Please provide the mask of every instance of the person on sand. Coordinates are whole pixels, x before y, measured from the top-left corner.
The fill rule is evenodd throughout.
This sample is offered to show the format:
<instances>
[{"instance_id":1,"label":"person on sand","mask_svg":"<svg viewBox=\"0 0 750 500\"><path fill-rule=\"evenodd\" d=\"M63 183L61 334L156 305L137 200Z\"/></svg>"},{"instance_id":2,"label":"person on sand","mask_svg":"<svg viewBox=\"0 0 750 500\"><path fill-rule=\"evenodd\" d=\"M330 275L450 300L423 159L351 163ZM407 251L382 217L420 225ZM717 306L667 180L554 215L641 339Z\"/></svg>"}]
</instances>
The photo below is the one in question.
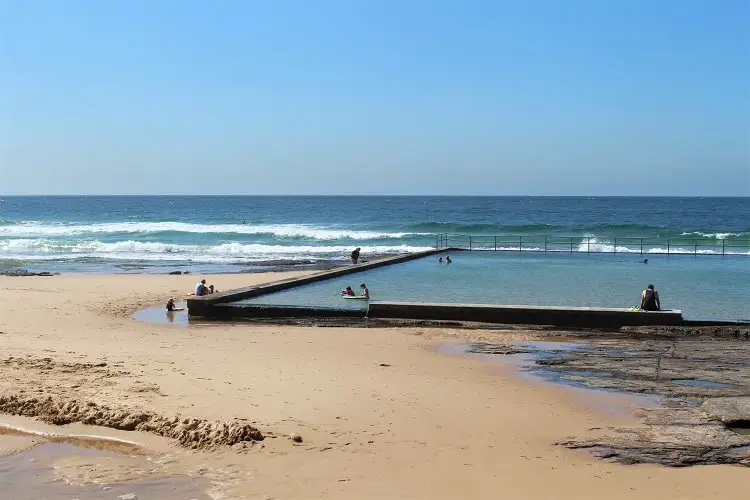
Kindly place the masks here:
<instances>
[{"instance_id":1,"label":"person on sand","mask_svg":"<svg viewBox=\"0 0 750 500\"><path fill-rule=\"evenodd\" d=\"M362 290L362 296L363 296L368 299L370 298L370 295L369 290L364 282L360 286Z\"/></svg>"},{"instance_id":2,"label":"person on sand","mask_svg":"<svg viewBox=\"0 0 750 500\"><path fill-rule=\"evenodd\" d=\"M640 306L641 310L650 311L657 311L661 310L660 305L660 301L658 292L654 288L654 284L649 284L646 289L642 293L641 302Z\"/></svg>"},{"instance_id":3,"label":"person on sand","mask_svg":"<svg viewBox=\"0 0 750 500\"><path fill-rule=\"evenodd\" d=\"M218 292L218 290L215 290L215 289L214 285L209 285L207 294L213 294Z\"/></svg>"},{"instance_id":4,"label":"person on sand","mask_svg":"<svg viewBox=\"0 0 750 500\"><path fill-rule=\"evenodd\" d=\"M357 264L359 259L361 249L362 248L358 247L351 253L351 260L352 264Z\"/></svg>"},{"instance_id":5,"label":"person on sand","mask_svg":"<svg viewBox=\"0 0 750 500\"><path fill-rule=\"evenodd\" d=\"M196 285L194 293L195 296L203 296L207 294L209 289L206 285L206 281L207 280L203 279Z\"/></svg>"},{"instance_id":6,"label":"person on sand","mask_svg":"<svg viewBox=\"0 0 750 500\"><path fill-rule=\"evenodd\" d=\"M175 300L174 298L170 298L167 303L166 306L166 310L169 312L182 311L185 309L183 308L177 308L175 305Z\"/></svg>"},{"instance_id":7,"label":"person on sand","mask_svg":"<svg viewBox=\"0 0 750 500\"><path fill-rule=\"evenodd\" d=\"M341 295L344 296L355 296L355 292L353 290L350 286L347 286L345 289L341 290Z\"/></svg>"}]
</instances>

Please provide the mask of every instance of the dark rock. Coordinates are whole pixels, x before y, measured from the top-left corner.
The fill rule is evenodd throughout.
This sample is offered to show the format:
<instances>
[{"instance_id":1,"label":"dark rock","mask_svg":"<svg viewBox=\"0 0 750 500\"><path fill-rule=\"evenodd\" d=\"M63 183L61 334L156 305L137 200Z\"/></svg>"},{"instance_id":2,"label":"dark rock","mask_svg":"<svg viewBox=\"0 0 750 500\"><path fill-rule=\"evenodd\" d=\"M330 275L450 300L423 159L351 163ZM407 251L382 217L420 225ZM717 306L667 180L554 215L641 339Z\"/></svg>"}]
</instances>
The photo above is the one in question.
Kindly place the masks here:
<instances>
[{"instance_id":1,"label":"dark rock","mask_svg":"<svg viewBox=\"0 0 750 500\"><path fill-rule=\"evenodd\" d=\"M3 276L19 277L40 276L45 276L47 277L52 276L59 275L59 273L46 272L36 272L30 271L23 269L0 269L0 275Z\"/></svg>"}]
</instances>

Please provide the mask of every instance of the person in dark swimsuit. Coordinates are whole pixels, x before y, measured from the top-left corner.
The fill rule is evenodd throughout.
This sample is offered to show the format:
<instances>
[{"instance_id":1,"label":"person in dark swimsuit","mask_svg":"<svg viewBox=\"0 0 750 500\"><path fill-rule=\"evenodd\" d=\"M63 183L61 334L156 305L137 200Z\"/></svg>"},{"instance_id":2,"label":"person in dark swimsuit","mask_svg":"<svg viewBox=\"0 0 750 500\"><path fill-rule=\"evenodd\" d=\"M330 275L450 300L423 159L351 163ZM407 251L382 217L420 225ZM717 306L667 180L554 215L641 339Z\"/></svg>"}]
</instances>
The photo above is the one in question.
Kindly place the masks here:
<instances>
[{"instance_id":1,"label":"person in dark swimsuit","mask_svg":"<svg viewBox=\"0 0 750 500\"><path fill-rule=\"evenodd\" d=\"M174 298L170 298L167 303L166 306L166 310L169 312L182 311L185 309L183 308L179 308L175 306L175 302Z\"/></svg>"},{"instance_id":2,"label":"person in dark swimsuit","mask_svg":"<svg viewBox=\"0 0 750 500\"><path fill-rule=\"evenodd\" d=\"M652 311L660 311L660 301L658 292L654 288L654 284L649 284L646 289L642 292L641 305L641 310Z\"/></svg>"},{"instance_id":3,"label":"person in dark swimsuit","mask_svg":"<svg viewBox=\"0 0 750 500\"><path fill-rule=\"evenodd\" d=\"M361 248L357 247L351 254L351 258L352 264L357 264L360 254Z\"/></svg>"}]
</instances>

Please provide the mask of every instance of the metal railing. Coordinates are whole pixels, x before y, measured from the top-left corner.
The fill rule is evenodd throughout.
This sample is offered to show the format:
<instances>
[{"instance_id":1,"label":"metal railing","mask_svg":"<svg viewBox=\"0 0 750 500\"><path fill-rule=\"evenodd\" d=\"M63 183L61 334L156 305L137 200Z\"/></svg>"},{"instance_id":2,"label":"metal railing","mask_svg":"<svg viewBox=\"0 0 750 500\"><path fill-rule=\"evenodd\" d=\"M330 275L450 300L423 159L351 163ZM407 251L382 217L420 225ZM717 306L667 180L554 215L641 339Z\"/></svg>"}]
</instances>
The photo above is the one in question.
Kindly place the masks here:
<instances>
[{"instance_id":1,"label":"metal railing","mask_svg":"<svg viewBox=\"0 0 750 500\"><path fill-rule=\"evenodd\" d=\"M471 235L442 233L436 235L435 245L436 249L453 248L464 250L572 253L622 253L646 255L651 254L682 255L741 255L750 256L750 240L734 240L718 239L713 241L690 238L669 238L617 237L608 238L596 237L576 237L536 235Z\"/></svg>"}]
</instances>

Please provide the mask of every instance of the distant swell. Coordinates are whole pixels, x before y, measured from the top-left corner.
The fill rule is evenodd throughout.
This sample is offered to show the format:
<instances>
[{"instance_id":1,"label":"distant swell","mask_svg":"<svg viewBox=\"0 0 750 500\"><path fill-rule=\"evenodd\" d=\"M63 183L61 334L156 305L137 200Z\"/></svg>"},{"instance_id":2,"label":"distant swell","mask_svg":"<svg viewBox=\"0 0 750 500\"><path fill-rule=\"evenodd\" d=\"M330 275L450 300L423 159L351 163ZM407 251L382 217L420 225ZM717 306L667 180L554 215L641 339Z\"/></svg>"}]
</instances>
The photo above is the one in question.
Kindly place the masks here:
<instances>
[{"instance_id":1,"label":"distant swell","mask_svg":"<svg viewBox=\"0 0 750 500\"><path fill-rule=\"evenodd\" d=\"M416 232L481 234L518 234L541 235L559 233L581 234L594 232L602 234L626 234L630 236L648 235L667 232L670 230L662 226L657 226L637 224L600 224L567 226L556 224L532 224L514 225L481 223L473 224L458 224L439 222L424 222L407 226L404 230Z\"/></svg>"},{"instance_id":2,"label":"distant swell","mask_svg":"<svg viewBox=\"0 0 750 500\"><path fill-rule=\"evenodd\" d=\"M297 239L330 240L357 239L361 240L384 239L399 239L410 235L411 233L363 230L363 231L341 228L291 224L261 225L221 224L193 224L177 222L125 222L90 224L45 224L33 222L25 222L13 225L0 226L0 237L56 237L107 234L139 234L184 233L269 236L278 238Z\"/></svg>"},{"instance_id":3,"label":"distant swell","mask_svg":"<svg viewBox=\"0 0 750 500\"><path fill-rule=\"evenodd\" d=\"M546 231L550 231L562 229L562 226L546 224L513 225L491 224L456 224L440 222L425 222L411 225L407 228L409 231L434 233L483 233L487 234L496 233L533 233L542 234Z\"/></svg>"}]
</instances>

